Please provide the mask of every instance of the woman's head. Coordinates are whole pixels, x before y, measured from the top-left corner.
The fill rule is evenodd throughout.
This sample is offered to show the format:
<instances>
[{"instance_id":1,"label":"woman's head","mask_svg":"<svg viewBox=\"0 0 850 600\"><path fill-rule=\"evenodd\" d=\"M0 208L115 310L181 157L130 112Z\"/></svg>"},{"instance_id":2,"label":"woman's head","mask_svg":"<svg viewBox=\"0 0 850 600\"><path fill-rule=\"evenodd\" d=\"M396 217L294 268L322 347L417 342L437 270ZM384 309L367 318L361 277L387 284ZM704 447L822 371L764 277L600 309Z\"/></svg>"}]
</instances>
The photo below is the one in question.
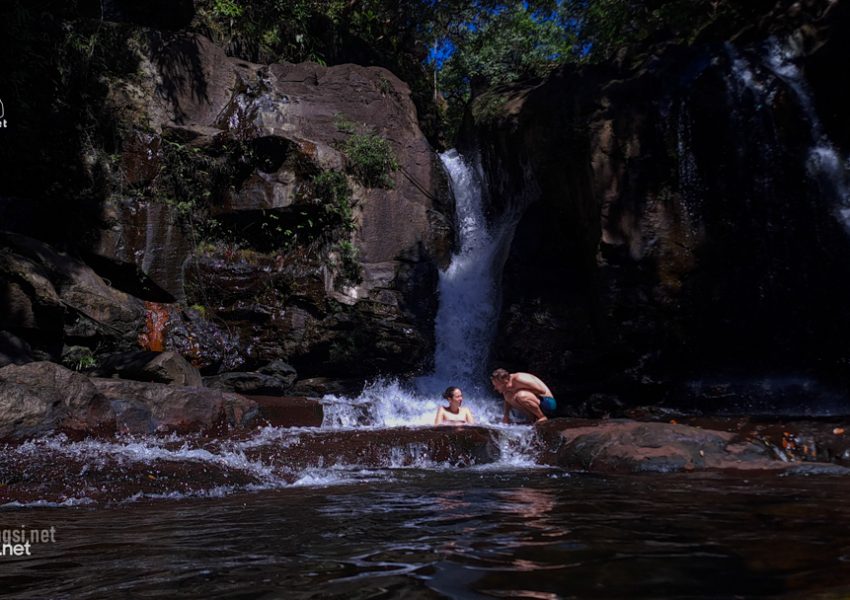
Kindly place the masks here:
<instances>
[{"instance_id":1,"label":"woman's head","mask_svg":"<svg viewBox=\"0 0 850 600\"><path fill-rule=\"evenodd\" d=\"M445 390L443 394L443 398L450 402L454 400L458 402L462 402L462 393L459 387L451 386Z\"/></svg>"}]
</instances>

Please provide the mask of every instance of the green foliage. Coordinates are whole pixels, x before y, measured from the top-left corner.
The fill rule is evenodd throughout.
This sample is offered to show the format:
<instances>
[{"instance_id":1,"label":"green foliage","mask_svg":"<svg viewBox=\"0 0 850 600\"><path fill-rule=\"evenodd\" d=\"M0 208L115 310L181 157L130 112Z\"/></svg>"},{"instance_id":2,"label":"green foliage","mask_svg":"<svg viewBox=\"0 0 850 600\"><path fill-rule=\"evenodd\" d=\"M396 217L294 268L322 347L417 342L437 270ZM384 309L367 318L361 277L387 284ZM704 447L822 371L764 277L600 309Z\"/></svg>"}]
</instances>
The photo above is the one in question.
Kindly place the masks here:
<instances>
[{"instance_id":1,"label":"green foliage","mask_svg":"<svg viewBox=\"0 0 850 600\"><path fill-rule=\"evenodd\" d=\"M303 61L308 60L325 64L326 54L334 48L334 24L339 15L349 4L347 0L263 0L252 2L239 2L235 0L196 0L195 27L227 47L232 53L256 62Z\"/></svg>"},{"instance_id":2,"label":"green foliage","mask_svg":"<svg viewBox=\"0 0 850 600\"><path fill-rule=\"evenodd\" d=\"M324 171L313 177L312 181L313 189L313 203L320 206L318 224L324 229L350 231L355 228L353 216L351 191L346 178L344 174L338 171Z\"/></svg>"},{"instance_id":3,"label":"green foliage","mask_svg":"<svg viewBox=\"0 0 850 600\"><path fill-rule=\"evenodd\" d=\"M756 0L744 3L722 2L715 0L667 0L663 1L625 0L563 0L560 10L562 15L574 27L586 50L586 60L605 60L638 44L661 40L671 40L681 43L690 43L709 27L716 28L717 35L724 36L770 8L774 3L764 0Z\"/></svg>"},{"instance_id":4,"label":"green foliage","mask_svg":"<svg viewBox=\"0 0 850 600\"><path fill-rule=\"evenodd\" d=\"M68 368L77 371L85 371L98 367L98 362L90 348L77 346L72 351L63 357L62 362Z\"/></svg>"},{"instance_id":5,"label":"green foliage","mask_svg":"<svg viewBox=\"0 0 850 600\"><path fill-rule=\"evenodd\" d=\"M212 188L211 175L215 161L197 148L163 138L161 147L163 158L158 175L149 191L153 193L153 199L160 201L174 208L180 217L187 221L192 219L195 212L210 197Z\"/></svg>"},{"instance_id":6,"label":"green foliage","mask_svg":"<svg viewBox=\"0 0 850 600\"><path fill-rule=\"evenodd\" d=\"M448 29L443 41L450 41L456 49L435 77L435 87L447 102L446 125L452 133L457 129L467 103L474 93L494 86L547 75L559 64L575 56L577 46L573 32L564 26L553 6L542 3L509 2L500 4L488 10L480 10L466 15L468 20L464 26Z\"/></svg>"},{"instance_id":7,"label":"green foliage","mask_svg":"<svg viewBox=\"0 0 850 600\"><path fill-rule=\"evenodd\" d=\"M327 241L327 253L335 259L332 264L340 275L343 283L355 284L361 282L361 268L357 258L357 249L349 237L356 226L354 219L351 190L344 174L338 171L323 171L312 178L312 187L313 195L311 203L318 208L317 215L317 226L322 235Z\"/></svg>"},{"instance_id":8,"label":"green foliage","mask_svg":"<svg viewBox=\"0 0 850 600\"><path fill-rule=\"evenodd\" d=\"M349 162L349 168L351 172L359 182L368 187L392 188L394 184L391 173L399 169L399 165L391 146L387 140L375 132L362 134L352 134L343 145L343 151Z\"/></svg>"},{"instance_id":9,"label":"green foliage","mask_svg":"<svg viewBox=\"0 0 850 600\"><path fill-rule=\"evenodd\" d=\"M213 11L216 16L219 17L234 19L242 16L244 11L240 5L234 0L214 0L213 5Z\"/></svg>"}]
</instances>

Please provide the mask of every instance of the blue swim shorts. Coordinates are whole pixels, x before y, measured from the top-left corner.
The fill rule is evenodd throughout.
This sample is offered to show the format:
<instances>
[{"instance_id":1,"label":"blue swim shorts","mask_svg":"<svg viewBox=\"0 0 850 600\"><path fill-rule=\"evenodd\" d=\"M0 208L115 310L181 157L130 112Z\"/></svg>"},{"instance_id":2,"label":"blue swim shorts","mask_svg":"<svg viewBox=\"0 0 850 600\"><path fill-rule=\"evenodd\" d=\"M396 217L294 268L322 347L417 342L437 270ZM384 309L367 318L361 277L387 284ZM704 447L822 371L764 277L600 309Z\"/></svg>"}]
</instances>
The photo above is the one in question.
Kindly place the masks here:
<instances>
[{"instance_id":1,"label":"blue swim shorts","mask_svg":"<svg viewBox=\"0 0 850 600\"><path fill-rule=\"evenodd\" d=\"M541 411L546 417L550 417L554 416L557 410L557 402L554 397L548 396L540 396L540 407Z\"/></svg>"}]
</instances>

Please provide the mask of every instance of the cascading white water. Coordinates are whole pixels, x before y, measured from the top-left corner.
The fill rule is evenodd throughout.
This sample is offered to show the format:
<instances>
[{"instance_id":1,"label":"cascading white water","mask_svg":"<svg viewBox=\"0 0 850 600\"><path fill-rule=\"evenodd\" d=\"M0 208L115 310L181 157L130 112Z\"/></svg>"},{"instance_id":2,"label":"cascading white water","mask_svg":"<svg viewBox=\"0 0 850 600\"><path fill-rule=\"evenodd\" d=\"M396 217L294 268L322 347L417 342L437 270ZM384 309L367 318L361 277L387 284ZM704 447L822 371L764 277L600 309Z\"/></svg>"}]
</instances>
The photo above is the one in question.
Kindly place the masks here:
<instances>
[{"instance_id":1,"label":"cascading white water","mask_svg":"<svg viewBox=\"0 0 850 600\"><path fill-rule=\"evenodd\" d=\"M501 416L501 402L488 387L486 370L489 352L493 342L500 297L498 280L507 246L510 242L517 220L515 214L508 215L498 224L488 225L484 212L481 181L474 168L454 149L440 155L455 195L458 248L448 268L440 274L439 291L439 306L435 324L436 347L434 372L407 385L394 381L377 381L366 388L359 398L352 399L328 396L323 399L325 407L325 427L390 427L410 425L426 425L432 423L438 406L442 403L441 393L447 386L458 386L464 391L464 405L471 409L479 423L497 423Z\"/></svg>"},{"instance_id":2,"label":"cascading white water","mask_svg":"<svg viewBox=\"0 0 850 600\"><path fill-rule=\"evenodd\" d=\"M850 182L847 177L850 172L850 161L842 158L824 131L823 126L818 116L806 82L795 61L799 56L798 45L792 37L783 45L773 38L769 41L766 54L766 66L793 91L811 127L812 146L809 151L807 169L810 176L820 182L821 186L834 194L838 216L846 229L850 232Z\"/></svg>"},{"instance_id":3,"label":"cascading white water","mask_svg":"<svg viewBox=\"0 0 850 600\"><path fill-rule=\"evenodd\" d=\"M418 387L423 392L432 393L445 388L447 384L456 385L475 393L480 393L487 380L486 374L489 352L494 338L499 306L498 274L501 270L503 254L513 232L515 221L510 215L499 224L489 227L484 214L481 183L475 171L456 150L451 150L440 156L450 178L456 202L458 249L449 266L441 275L439 284L440 302L435 324L436 351L434 373L417 381Z\"/></svg>"}]
</instances>

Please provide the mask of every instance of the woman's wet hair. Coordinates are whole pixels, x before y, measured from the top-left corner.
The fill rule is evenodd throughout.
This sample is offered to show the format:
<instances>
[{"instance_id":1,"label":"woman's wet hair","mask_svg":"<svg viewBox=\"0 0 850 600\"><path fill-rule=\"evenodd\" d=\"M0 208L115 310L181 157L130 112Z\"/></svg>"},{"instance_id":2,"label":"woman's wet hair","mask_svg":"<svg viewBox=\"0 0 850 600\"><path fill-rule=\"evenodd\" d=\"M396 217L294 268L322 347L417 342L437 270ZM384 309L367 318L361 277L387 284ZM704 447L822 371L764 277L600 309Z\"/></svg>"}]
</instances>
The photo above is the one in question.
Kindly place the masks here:
<instances>
[{"instance_id":1,"label":"woman's wet hair","mask_svg":"<svg viewBox=\"0 0 850 600\"><path fill-rule=\"evenodd\" d=\"M447 400L451 399L455 391L461 389L455 386L450 386L444 391L442 397Z\"/></svg>"}]
</instances>

